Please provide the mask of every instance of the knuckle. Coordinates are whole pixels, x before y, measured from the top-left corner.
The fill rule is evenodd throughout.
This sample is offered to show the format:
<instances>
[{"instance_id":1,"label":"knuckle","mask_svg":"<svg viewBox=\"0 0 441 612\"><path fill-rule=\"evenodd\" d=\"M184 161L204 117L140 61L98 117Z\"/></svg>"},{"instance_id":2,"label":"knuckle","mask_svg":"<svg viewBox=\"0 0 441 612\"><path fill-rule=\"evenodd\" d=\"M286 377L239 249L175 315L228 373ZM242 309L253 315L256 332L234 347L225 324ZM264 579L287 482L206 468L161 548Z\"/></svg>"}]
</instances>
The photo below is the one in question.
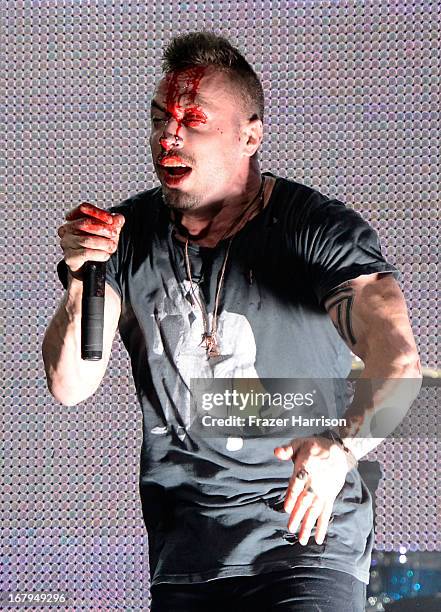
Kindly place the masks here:
<instances>
[{"instance_id":1,"label":"knuckle","mask_svg":"<svg viewBox=\"0 0 441 612\"><path fill-rule=\"evenodd\" d=\"M89 236L82 236L79 241L82 246L86 248L91 248L93 245L93 238L92 238Z\"/></svg>"},{"instance_id":2,"label":"knuckle","mask_svg":"<svg viewBox=\"0 0 441 612\"><path fill-rule=\"evenodd\" d=\"M78 220L75 224L75 228L83 230L88 224L89 226L90 221L88 217L82 217L82 218Z\"/></svg>"}]
</instances>

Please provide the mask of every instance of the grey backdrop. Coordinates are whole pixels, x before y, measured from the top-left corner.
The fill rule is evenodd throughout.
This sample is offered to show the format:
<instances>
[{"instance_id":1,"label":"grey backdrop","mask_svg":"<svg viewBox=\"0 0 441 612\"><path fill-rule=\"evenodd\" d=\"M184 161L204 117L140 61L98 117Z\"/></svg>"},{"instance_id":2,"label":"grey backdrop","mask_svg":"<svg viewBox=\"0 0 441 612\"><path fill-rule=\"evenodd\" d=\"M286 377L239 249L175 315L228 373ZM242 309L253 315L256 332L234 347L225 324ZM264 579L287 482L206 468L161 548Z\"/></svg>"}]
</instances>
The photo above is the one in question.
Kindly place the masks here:
<instances>
[{"instance_id":1,"label":"grey backdrop","mask_svg":"<svg viewBox=\"0 0 441 612\"><path fill-rule=\"evenodd\" d=\"M310 185L360 211L379 232L384 253L402 272L401 284L410 308L413 327L425 368L437 368L437 322L439 197L440 3L425 1L319 1L162 3L133 0L10 0L1 2L0 124L2 133L1 194L3 209L0 238L2 362L1 413L0 590L69 592L70 608L146 610L148 599L147 543L138 496L138 462L141 439L141 413L137 404L125 349L117 336L106 377L93 398L70 409L55 402L47 392L41 356L42 337L63 293L54 270L61 254L56 231L66 211L84 200L105 208L156 184L148 143L150 97L160 73L160 49L174 34L206 28L225 35L243 51L262 79L266 98L265 140L261 151L261 168ZM411 414L414 436L405 440L390 439L368 456L381 462L384 476L379 488L376 546L377 550L441 550L439 488L435 468L441 458L435 428L439 403L436 386L423 389L416 409Z\"/></svg>"}]
</instances>

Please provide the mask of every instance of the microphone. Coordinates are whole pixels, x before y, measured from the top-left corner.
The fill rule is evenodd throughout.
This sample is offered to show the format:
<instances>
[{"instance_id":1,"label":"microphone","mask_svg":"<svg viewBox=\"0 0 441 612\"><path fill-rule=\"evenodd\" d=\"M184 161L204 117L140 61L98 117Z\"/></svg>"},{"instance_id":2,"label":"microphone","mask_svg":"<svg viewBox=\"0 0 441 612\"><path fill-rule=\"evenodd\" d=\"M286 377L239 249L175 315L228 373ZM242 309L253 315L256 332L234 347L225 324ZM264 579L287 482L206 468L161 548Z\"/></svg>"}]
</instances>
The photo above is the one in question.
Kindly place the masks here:
<instances>
[{"instance_id":1,"label":"microphone","mask_svg":"<svg viewBox=\"0 0 441 612\"><path fill-rule=\"evenodd\" d=\"M83 268L83 286L82 301L81 324L81 357L84 360L95 361L101 360L103 347L104 308L105 292L106 262L90 261L85 261Z\"/></svg>"}]
</instances>

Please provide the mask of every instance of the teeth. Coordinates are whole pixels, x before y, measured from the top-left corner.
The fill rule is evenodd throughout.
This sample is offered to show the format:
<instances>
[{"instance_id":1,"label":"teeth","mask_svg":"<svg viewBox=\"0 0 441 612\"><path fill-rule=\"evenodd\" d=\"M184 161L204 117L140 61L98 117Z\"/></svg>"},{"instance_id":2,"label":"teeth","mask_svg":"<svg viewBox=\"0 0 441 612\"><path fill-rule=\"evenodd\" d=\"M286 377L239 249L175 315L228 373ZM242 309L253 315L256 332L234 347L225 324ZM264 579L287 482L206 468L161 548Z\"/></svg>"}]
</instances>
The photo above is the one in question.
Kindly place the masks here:
<instances>
[{"instance_id":1,"label":"teeth","mask_svg":"<svg viewBox=\"0 0 441 612\"><path fill-rule=\"evenodd\" d=\"M162 164L166 167L188 167L184 164L169 163L167 164Z\"/></svg>"}]
</instances>

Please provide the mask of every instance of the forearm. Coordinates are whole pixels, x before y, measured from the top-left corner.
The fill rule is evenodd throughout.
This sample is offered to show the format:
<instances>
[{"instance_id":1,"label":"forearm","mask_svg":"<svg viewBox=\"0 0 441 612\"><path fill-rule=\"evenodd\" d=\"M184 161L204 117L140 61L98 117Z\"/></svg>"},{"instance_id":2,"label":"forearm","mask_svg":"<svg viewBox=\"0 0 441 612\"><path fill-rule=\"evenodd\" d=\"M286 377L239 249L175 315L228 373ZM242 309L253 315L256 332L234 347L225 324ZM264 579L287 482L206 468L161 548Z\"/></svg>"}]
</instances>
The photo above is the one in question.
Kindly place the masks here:
<instances>
[{"instance_id":1,"label":"forearm","mask_svg":"<svg viewBox=\"0 0 441 612\"><path fill-rule=\"evenodd\" d=\"M346 424L338 432L357 459L365 455L396 429L418 394L421 386L422 374L417 348L411 327L403 294L391 275L367 274L356 278L339 285L327 298L326 307L338 332L353 352L361 358L365 366L364 370L356 384L354 399L345 414Z\"/></svg>"},{"instance_id":2,"label":"forearm","mask_svg":"<svg viewBox=\"0 0 441 612\"><path fill-rule=\"evenodd\" d=\"M394 359L384 351L377 354L375 359L367 360L363 371L356 383L354 398L343 417L346 421L346 425L340 428L338 433L357 459L361 458L375 448L384 439L395 430L405 416L420 390L422 382L422 374L418 356L415 352L406 358Z\"/></svg>"},{"instance_id":3,"label":"forearm","mask_svg":"<svg viewBox=\"0 0 441 612\"><path fill-rule=\"evenodd\" d=\"M89 362L81 359L81 316L82 282L74 279L69 274L69 283L65 295L51 321L46 331L42 345L42 353L46 375L48 388L51 393L57 400L66 405L73 405L88 398L95 390L95 382L102 365L97 362Z\"/></svg>"}]
</instances>

